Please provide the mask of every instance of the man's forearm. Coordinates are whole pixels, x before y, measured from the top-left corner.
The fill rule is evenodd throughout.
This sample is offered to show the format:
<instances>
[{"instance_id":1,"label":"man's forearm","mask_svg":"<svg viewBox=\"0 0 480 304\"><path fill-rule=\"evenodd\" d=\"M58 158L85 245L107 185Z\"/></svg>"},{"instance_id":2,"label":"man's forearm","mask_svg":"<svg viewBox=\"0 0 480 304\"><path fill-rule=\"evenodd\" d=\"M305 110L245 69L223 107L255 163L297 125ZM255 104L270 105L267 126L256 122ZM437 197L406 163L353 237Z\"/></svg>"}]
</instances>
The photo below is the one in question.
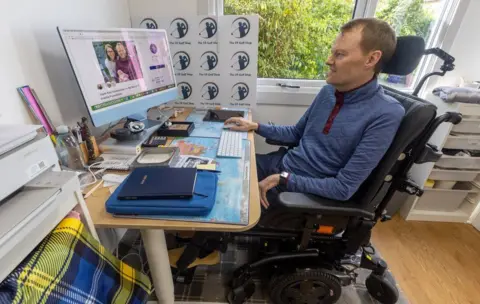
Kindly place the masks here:
<instances>
[{"instance_id":1,"label":"man's forearm","mask_svg":"<svg viewBox=\"0 0 480 304\"><path fill-rule=\"evenodd\" d=\"M301 136L299 132L295 126L275 126L264 124L257 124L257 129L256 131L259 135L268 139L289 143L294 143L298 142Z\"/></svg>"},{"instance_id":2,"label":"man's forearm","mask_svg":"<svg viewBox=\"0 0 480 304\"><path fill-rule=\"evenodd\" d=\"M324 197L331 199L344 201L349 199L353 195L357 188L356 185L351 185L344 183L340 180L334 177L324 178L313 178L290 174L287 185L287 190L293 192L308 193Z\"/></svg>"}]
</instances>

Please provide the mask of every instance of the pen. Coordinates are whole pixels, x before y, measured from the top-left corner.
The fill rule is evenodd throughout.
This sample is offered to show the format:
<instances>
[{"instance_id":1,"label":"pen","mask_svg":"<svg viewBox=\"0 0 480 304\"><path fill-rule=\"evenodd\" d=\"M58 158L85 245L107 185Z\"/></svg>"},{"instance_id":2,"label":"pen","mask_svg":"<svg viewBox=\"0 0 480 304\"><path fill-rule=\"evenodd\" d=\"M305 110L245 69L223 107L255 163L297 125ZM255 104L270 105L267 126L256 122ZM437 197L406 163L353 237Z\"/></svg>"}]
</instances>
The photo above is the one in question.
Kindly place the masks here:
<instances>
[{"instance_id":1,"label":"pen","mask_svg":"<svg viewBox=\"0 0 480 304\"><path fill-rule=\"evenodd\" d=\"M80 128L77 128L77 134L79 143L83 143L82 133L81 132Z\"/></svg>"},{"instance_id":2,"label":"pen","mask_svg":"<svg viewBox=\"0 0 480 304\"><path fill-rule=\"evenodd\" d=\"M195 192L194 191L194 195L197 195L203 197L208 197L208 195L203 194Z\"/></svg>"},{"instance_id":3,"label":"pen","mask_svg":"<svg viewBox=\"0 0 480 304\"><path fill-rule=\"evenodd\" d=\"M222 172L218 170L199 169L197 169L197 171L205 172L220 173Z\"/></svg>"},{"instance_id":4,"label":"pen","mask_svg":"<svg viewBox=\"0 0 480 304\"><path fill-rule=\"evenodd\" d=\"M88 198L88 197L98 189L103 182L103 180L99 180L101 181L97 183L99 184L97 184L89 191L84 195L84 199Z\"/></svg>"}]
</instances>

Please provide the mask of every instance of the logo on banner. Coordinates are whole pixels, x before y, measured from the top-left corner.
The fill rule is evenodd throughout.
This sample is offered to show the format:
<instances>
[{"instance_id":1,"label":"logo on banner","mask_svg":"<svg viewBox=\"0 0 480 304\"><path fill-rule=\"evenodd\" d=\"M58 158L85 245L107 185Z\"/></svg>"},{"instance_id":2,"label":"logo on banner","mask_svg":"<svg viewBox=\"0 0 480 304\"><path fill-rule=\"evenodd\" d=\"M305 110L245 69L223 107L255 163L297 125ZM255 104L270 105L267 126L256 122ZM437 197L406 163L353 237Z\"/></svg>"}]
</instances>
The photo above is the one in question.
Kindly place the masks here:
<instances>
[{"instance_id":1,"label":"logo on banner","mask_svg":"<svg viewBox=\"0 0 480 304\"><path fill-rule=\"evenodd\" d=\"M151 43L150 46L150 50L152 54L156 54L158 50L157 46L153 43Z\"/></svg>"},{"instance_id":2,"label":"logo on banner","mask_svg":"<svg viewBox=\"0 0 480 304\"><path fill-rule=\"evenodd\" d=\"M246 52L242 51L238 51L232 56L231 61L231 66L234 70L239 71L241 71L248 67L248 66L250 62L250 58L248 54Z\"/></svg>"},{"instance_id":3,"label":"logo on banner","mask_svg":"<svg viewBox=\"0 0 480 304\"><path fill-rule=\"evenodd\" d=\"M185 37L188 32L189 28L188 24L186 20L182 18L175 18L170 24L169 30L169 34L173 37L177 39L181 39L181 38Z\"/></svg>"},{"instance_id":4,"label":"logo on banner","mask_svg":"<svg viewBox=\"0 0 480 304\"><path fill-rule=\"evenodd\" d=\"M186 82L182 82L177 84L179 92L179 93L184 101L185 100L189 98L191 96L192 92L192 88L190 84Z\"/></svg>"},{"instance_id":5,"label":"logo on banner","mask_svg":"<svg viewBox=\"0 0 480 304\"><path fill-rule=\"evenodd\" d=\"M203 38L208 39L212 37L216 34L217 30L217 23L215 19L208 17L203 19L202 19L199 24L199 31L200 29L199 35Z\"/></svg>"},{"instance_id":6,"label":"logo on banner","mask_svg":"<svg viewBox=\"0 0 480 304\"><path fill-rule=\"evenodd\" d=\"M173 65L176 70L184 70L188 68L191 62L189 54L183 51L178 51L173 55L173 59L174 65Z\"/></svg>"},{"instance_id":7,"label":"logo on banner","mask_svg":"<svg viewBox=\"0 0 480 304\"><path fill-rule=\"evenodd\" d=\"M235 37L236 38L242 38L248 35L248 34L250 30L250 23L248 19L243 17L239 17L234 20L231 25L231 35Z\"/></svg>"},{"instance_id":8,"label":"logo on banner","mask_svg":"<svg viewBox=\"0 0 480 304\"><path fill-rule=\"evenodd\" d=\"M155 20L151 18L146 18L142 20L140 24L140 27L148 29L157 29L158 27L158 26Z\"/></svg>"},{"instance_id":9,"label":"logo on banner","mask_svg":"<svg viewBox=\"0 0 480 304\"><path fill-rule=\"evenodd\" d=\"M232 86L231 93L232 94L231 97L236 100L239 101L243 100L248 96L249 92L249 88L247 84L242 82L239 82Z\"/></svg>"},{"instance_id":10,"label":"logo on banner","mask_svg":"<svg viewBox=\"0 0 480 304\"><path fill-rule=\"evenodd\" d=\"M211 51L206 51L208 52L203 53L200 58L201 65L199 66L203 69L207 71L209 71L213 69L217 66L218 62L218 55Z\"/></svg>"},{"instance_id":11,"label":"logo on banner","mask_svg":"<svg viewBox=\"0 0 480 304\"><path fill-rule=\"evenodd\" d=\"M201 95L203 99L207 100L211 100L215 99L218 96L219 90L218 86L214 83L213 82L209 82L204 84L201 90Z\"/></svg>"}]
</instances>

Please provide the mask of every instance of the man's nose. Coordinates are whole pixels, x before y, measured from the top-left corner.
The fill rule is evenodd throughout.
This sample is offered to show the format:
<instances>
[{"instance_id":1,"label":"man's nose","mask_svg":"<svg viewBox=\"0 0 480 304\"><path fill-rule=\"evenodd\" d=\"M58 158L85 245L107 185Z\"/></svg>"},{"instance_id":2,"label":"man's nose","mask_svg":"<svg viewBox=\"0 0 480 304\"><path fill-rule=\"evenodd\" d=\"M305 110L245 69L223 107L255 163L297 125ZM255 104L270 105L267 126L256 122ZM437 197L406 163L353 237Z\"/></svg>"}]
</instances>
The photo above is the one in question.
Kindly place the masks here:
<instances>
[{"instance_id":1,"label":"man's nose","mask_svg":"<svg viewBox=\"0 0 480 304\"><path fill-rule=\"evenodd\" d=\"M330 66L334 64L333 58L334 57L330 55L327 59L326 64Z\"/></svg>"}]
</instances>

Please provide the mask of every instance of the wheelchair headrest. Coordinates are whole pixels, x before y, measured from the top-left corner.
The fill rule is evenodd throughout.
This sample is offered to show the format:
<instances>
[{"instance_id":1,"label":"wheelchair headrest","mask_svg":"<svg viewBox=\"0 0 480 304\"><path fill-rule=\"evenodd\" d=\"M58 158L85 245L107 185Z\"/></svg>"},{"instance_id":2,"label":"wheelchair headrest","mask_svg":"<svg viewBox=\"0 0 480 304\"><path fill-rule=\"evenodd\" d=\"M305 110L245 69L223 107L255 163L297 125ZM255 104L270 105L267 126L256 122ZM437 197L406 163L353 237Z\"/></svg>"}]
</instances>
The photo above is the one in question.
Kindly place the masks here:
<instances>
[{"instance_id":1,"label":"wheelchair headrest","mask_svg":"<svg viewBox=\"0 0 480 304\"><path fill-rule=\"evenodd\" d=\"M398 75L407 75L413 72L418 65L425 51L425 42L422 37L414 36L403 36L397 38L397 42L396 49L392 58L385 66L382 70L382 74L383 73Z\"/></svg>"}]
</instances>

